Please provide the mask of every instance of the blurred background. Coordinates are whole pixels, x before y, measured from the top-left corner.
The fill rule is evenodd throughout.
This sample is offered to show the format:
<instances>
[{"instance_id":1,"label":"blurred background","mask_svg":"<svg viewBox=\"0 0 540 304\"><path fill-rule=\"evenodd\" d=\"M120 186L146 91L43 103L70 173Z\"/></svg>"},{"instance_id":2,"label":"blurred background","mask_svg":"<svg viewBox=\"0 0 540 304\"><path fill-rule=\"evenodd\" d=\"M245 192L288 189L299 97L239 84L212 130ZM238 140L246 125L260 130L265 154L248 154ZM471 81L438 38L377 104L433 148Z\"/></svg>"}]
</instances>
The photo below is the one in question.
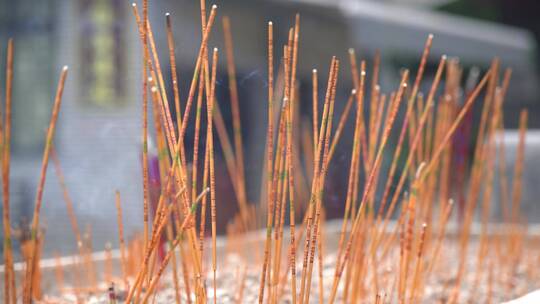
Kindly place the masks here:
<instances>
[{"instance_id":1,"label":"blurred background","mask_svg":"<svg viewBox=\"0 0 540 304\"><path fill-rule=\"evenodd\" d=\"M0 72L5 70L6 43L13 36L15 45L11 191L11 224L21 234L31 218L44 143L44 133L49 121L56 84L62 65L69 65L70 70L54 143L81 229L91 235L95 249L102 249L107 241L117 244L114 192L117 188L122 194L126 237L142 228L141 133L141 47L129 0L0 0ZM370 69L376 51L381 50L381 91L388 93L397 87L402 67L410 68L415 75L423 46L429 33L435 35L422 90L430 84L441 54L458 57L466 75L473 66L485 72L494 56L500 57L503 68L512 67L513 73L505 104L505 128L516 129L520 109L526 107L529 113L525 178L522 204L530 222L540 222L540 208L537 201L540 167L537 162L540 151L540 134L533 130L540 127L540 69L538 44L540 40L540 2L533 0L388 0L384 1L324 0L267 0L251 1L218 1L218 16L209 44L223 49L222 15L230 16L241 108L249 202L258 202L265 139L267 78L266 57L266 24L271 19L274 23L276 46L284 44L297 12L301 14L298 75L302 116L310 117L311 69L318 68L320 77L320 96L323 95L331 56L335 55L344 62L339 77L336 113L341 112L352 86L348 66L347 49L355 48L358 58L367 60ZM150 17L166 82L171 83L165 31L165 12L172 15L181 98L185 101L200 41L200 13L198 0L150 0ZM42 222L45 229L45 257L56 251L63 253L74 252L76 247L61 190L51 162L45 188ZM338 149L328 185L326 202L329 216L341 216L345 185L342 175L349 163L350 140L343 140ZM222 209L219 225L221 232L236 209L222 156L217 154L219 203ZM217 98L220 104L228 105L228 82L223 57L218 72ZM514 133L508 132L508 162L512 162L516 143ZM226 125L231 126L232 122L229 106L222 106ZM0 74L0 91L3 101L5 74ZM280 48L276 47L276 57L281 56Z\"/></svg>"}]
</instances>

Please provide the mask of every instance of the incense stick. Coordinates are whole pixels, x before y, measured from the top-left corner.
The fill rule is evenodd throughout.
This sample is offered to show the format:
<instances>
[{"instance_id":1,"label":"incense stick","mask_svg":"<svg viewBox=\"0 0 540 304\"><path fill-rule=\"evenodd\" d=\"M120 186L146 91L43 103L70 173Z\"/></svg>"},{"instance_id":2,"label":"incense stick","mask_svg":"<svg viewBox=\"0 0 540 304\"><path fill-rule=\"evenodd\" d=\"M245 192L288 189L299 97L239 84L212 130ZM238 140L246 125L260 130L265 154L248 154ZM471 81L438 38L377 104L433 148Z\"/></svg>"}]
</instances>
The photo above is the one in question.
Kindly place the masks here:
<instances>
[{"instance_id":1,"label":"incense stick","mask_svg":"<svg viewBox=\"0 0 540 304\"><path fill-rule=\"evenodd\" d=\"M120 259L123 277L124 282L127 286L128 279L127 281L127 273L126 256L125 245L124 234L122 214L121 199L120 193L117 189L115 192L115 202L117 210L117 214L118 230L119 238L120 252L121 256Z\"/></svg>"},{"instance_id":2,"label":"incense stick","mask_svg":"<svg viewBox=\"0 0 540 304\"><path fill-rule=\"evenodd\" d=\"M208 144L210 147L210 184L211 206L212 234L212 259L213 281L213 288L214 304L217 302L216 294L216 272L217 268L216 253L216 236L217 232L216 223L216 210L215 187L214 153L213 148L213 122L212 115L215 96L215 89L218 54L218 49L214 47L212 59L212 69L211 92L207 107L208 118L207 119L207 136Z\"/></svg>"},{"instance_id":3,"label":"incense stick","mask_svg":"<svg viewBox=\"0 0 540 304\"><path fill-rule=\"evenodd\" d=\"M11 234L10 203L10 164L11 142L11 122L12 100L13 66L13 39L8 39L7 53L6 76L5 109L5 129L2 135L2 144L1 148L2 162L2 179L3 207L4 243L4 263L5 267L4 280L4 303L16 303L16 296L15 273L13 267L13 258ZM0 116L0 121L2 120Z\"/></svg>"},{"instance_id":4,"label":"incense stick","mask_svg":"<svg viewBox=\"0 0 540 304\"><path fill-rule=\"evenodd\" d=\"M68 67L64 66L60 75L50 122L47 133L42 163L40 173L40 177L36 196L31 229L31 239L32 244L30 257L26 272L24 285L23 300L24 303L30 303L34 283L33 278L35 270L34 266L38 258L38 250L37 237L39 226L40 213L42 204L43 192L46 176L47 167L53 138L55 132L58 115L60 108L65 83L67 76Z\"/></svg>"}]
</instances>

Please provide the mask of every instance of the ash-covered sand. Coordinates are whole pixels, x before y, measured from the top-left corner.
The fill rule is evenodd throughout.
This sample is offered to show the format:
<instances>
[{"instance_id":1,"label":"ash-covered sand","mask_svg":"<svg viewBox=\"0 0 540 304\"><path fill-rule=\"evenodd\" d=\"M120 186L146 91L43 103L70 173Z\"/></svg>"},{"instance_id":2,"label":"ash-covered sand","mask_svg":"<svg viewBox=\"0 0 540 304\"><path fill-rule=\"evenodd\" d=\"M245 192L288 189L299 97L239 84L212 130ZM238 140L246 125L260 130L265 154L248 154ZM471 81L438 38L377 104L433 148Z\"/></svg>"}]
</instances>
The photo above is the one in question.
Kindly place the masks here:
<instances>
[{"instance_id":1,"label":"ash-covered sand","mask_svg":"<svg viewBox=\"0 0 540 304\"><path fill-rule=\"evenodd\" d=\"M540 270L530 266L539 264L540 254L538 250L525 250L513 270L507 266L513 263L500 264L498 259L507 259L511 257L489 251L483 259L483 265L478 268L478 245L474 243L469 246L467 263L460 290L459 303L500 303L519 297L540 287L539 275ZM258 303L261 269L261 263L248 262L237 253L229 253L226 257L219 261L216 282L217 287L216 291L217 303ZM421 303L445 303L454 288L458 266L458 250L455 242L446 241L439 254L437 263L424 285ZM385 303L397 303L396 280L398 272L399 250L395 249L382 261L378 261L376 284L371 270L364 276L364 286L357 291L362 298L361 303L375 303L375 284L379 286L379 294ZM323 290L324 302L328 302L335 272L336 255L335 250L325 254L323 265ZM159 288L155 294L154 303L175 303L175 292L173 286L172 271L168 270L161 278ZM309 303L320 303L320 294L318 264L314 264ZM108 284L102 284L101 288L103 292L86 296L82 300L87 303L109 303ZM45 296L42 303L76 303L77 300L73 294L65 294L61 296ZM206 273L205 284L209 303L213 302L211 259L205 265ZM279 303L291 303L289 280L282 290L282 294ZM334 303L343 303L345 273L344 272ZM302 258L300 255L297 259L297 292L299 292L300 276L302 269ZM183 303L187 303L185 288L182 277L179 273L179 284ZM126 292L117 286L115 294L118 303L124 300ZM242 301L238 301L239 293L243 282ZM414 269L410 269L409 278L410 280ZM194 302L195 296L192 292L191 298ZM259 254L254 252L250 258ZM425 260L432 258L428 254ZM428 268L428 262L422 266ZM281 273L283 276L285 264ZM374 265L368 265L370 270Z\"/></svg>"}]
</instances>

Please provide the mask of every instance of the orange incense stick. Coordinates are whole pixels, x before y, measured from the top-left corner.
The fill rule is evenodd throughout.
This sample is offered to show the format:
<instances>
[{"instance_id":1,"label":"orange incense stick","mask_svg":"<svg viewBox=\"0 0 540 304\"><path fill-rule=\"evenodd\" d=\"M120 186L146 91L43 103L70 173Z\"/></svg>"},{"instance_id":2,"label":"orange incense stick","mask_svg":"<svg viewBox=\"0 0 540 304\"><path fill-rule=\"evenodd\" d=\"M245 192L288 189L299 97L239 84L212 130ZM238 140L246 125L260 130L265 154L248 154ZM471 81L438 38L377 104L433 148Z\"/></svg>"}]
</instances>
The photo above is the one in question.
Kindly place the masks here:
<instances>
[{"instance_id":1,"label":"orange incense stick","mask_svg":"<svg viewBox=\"0 0 540 304\"><path fill-rule=\"evenodd\" d=\"M520 216L519 212L519 208L521 199L521 188L523 172L523 168L525 155L525 139L527 127L528 115L528 111L524 109L520 112L519 127L519 139L517 152L516 163L514 168L512 189L511 212L510 216L511 220L514 224L518 222Z\"/></svg>"},{"instance_id":2,"label":"orange incense stick","mask_svg":"<svg viewBox=\"0 0 540 304\"><path fill-rule=\"evenodd\" d=\"M281 112L278 130L276 153L276 158L274 162L274 167L271 194L272 208L269 212L275 212L273 219L276 232L276 236L278 235L280 223L281 207L281 202L283 199L283 188L286 177L285 175L286 149L286 135L285 128L287 113L287 104L289 103L288 99L284 98L281 108ZM269 267L268 274L269 295L270 301L273 301L270 287L271 281L275 286L275 280L277 279L277 275L274 270L274 280L270 280L271 274L270 266L272 259L272 252L269 248L267 259L268 267ZM277 260L281 257L277 256L274 256L274 262L277 266ZM277 242L277 236L276 239L276 249L279 245ZM270 233L272 231L270 225Z\"/></svg>"},{"instance_id":3,"label":"orange incense stick","mask_svg":"<svg viewBox=\"0 0 540 304\"><path fill-rule=\"evenodd\" d=\"M267 166L267 213L266 236L263 265L258 298L260 303L263 303L266 275L270 257L271 245L271 237L273 217L273 198L275 194L273 192L273 182L274 178L273 173L273 152L274 148L273 139L273 122L274 120L273 115L274 111L273 106L273 23L268 21L268 79L269 83L268 96L268 117L267 140L267 158L266 162Z\"/></svg>"},{"instance_id":4,"label":"orange incense stick","mask_svg":"<svg viewBox=\"0 0 540 304\"><path fill-rule=\"evenodd\" d=\"M419 248L417 254L417 258L413 276L412 282L412 287L410 293L410 298L409 302L412 303L421 300L421 295L419 298L417 295L417 290L419 286L420 282L420 277L422 270L423 263L422 258L424 252L426 231L427 225L426 223L422 223L422 230L419 242ZM422 291L419 292L422 294Z\"/></svg>"},{"instance_id":5,"label":"orange incense stick","mask_svg":"<svg viewBox=\"0 0 540 304\"><path fill-rule=\"evenodd\" d=\"M10 203L9 199L10 193L10 170L11 120L12 98L13 64L13 39L8 39L7 53L6 76L5 111L5 129L2 138L1 154L2 158L2 182L3 204L4 245L4 263L5 267L4 274L4 303L16 303L16 294L15 275L13 263L12 243L11 236ZM2 120L0 116L0 121Z\"/></svg>"},{"instance_id":6,"label":"orange incense stick","mask_svg":"<svg viewBox=\"0 0 540 304\"><path fill-rule=\"evenodd\" d=\"M313 141L314 139L313 146L313 151L317 151L318 128L318 78L317 69L313 69L312 72L312 104L313 110L312 108L313 114Z\"/></svg>"},{"instance_id":7,"label":"orange incense stick","mask_svg":"<svg viewBox=\"0 0 540 304\"><path fill-rule=\"evenodd\" d=\"M143 105L142 124L142 152L143 188L143 219L144 223L143 232L143 240L144 248L147 249L148 243L149 228L148 224L149 216L149 193L148 186L149 188L148 177L148 88L147 79L149 57L148 38L147 32L148 26L148 0L143 0L143 16L141 34L141 38L143 46L143 62L142 79L143 83L142 88L143 89L142 96L142 107Z\"/></svg>"},{"instance_id":8,"label":"orange incense stick","mask_svg":"<svg viewBox=\"0 0 540 304\"><path fill-rule=\"evenodd\" d=\"M345 209L342 224L338 246L338 259L335 266L339 265L345 234L348 225L349 213L351 213L351 207L353 199L353 191L356 177L359 170L360 152L359 144L361 144L359 139L360 131L360 122L361 116L360 112L362 110L357 103L356 116L356 121L354 130L353 141L353 147L350 166L349 169L348 183L346 196ZM363 89L365 78L365 73L362 73L360 88Z\"/></svg>"},{"instance_id":9,"label":"orange incense stick","mask_svg":"<svg viewBox=\"0 0 540 304\"><path fill-rule=\"evenodd\" d=\"M189 116L195 92L197 80L201 71L201 65L205 63L203 63L203 57L210 34L214 21L217 9L217 5L213 5L211 11L203 36L199 50L198 54L195 68L189 91L188 99L186 103L186 106L182 120L182 127L179 136L181 142L187 129L187 124L189 120Z\"/></svg>"},{"instance_id":10,"label":"orange incense stick","mask_svg":"<svg viewBox=\"0 0 540 304\"><path fill-rule=\"evenodd\" d=\"M324 105L319 136L315 158L314 171L312 185L311 196L306 216L306 236L301 280L300 301L303 302L305 289L306 274L311 237L311 233L314 215L315 211L316 199L315 200L317 190L320 168L321 156L323 141L323 135L325 134L326 126L328 120L331 86L332 86L335 69L336 59L333 57L330 65L327 89Z\"/></svg>"},{"instance_id":11,"label":"orange incense stick","mask_svg":"<svg viewBox=\"0 0 540 304\"><path fill-rule=\"evenodd\" d=\"M38 250L38 242L37 237L39 226L40 212L41 208L45 181L50 152L55 131L65 83L67 76L68 67L64 66L61 73L56 93L51 119L47 133L42 163L40 173L40 177L36 195L35 204L31 229L31 240L32 244L29 262L27 266L24 285L23 298L23 303L30 303L31 299L34 281L33 280Z\"/></svg>"},{"instance_id":12,"label":"orange incense stick","mask_svg":"<svg viewBox=\"0 0 540 304\"><path fill-rule=\"evenodd\" d=\"M323 154L322 164L319 177L314 178L317 182L315 190L315 198L316 202L315 211L315 216L312 235L310 251L310 260L307 277L305 297L302 299L305 303L309 303L310 292L314 259L316 243L317 243L318 231L320 227L321 206L323 198L325 179L328 168L328 157L332 127L333 116L336 92L337 80L339 68L339 60L335 60L333 73L330 89L327 93L331 93L328 96L330 100L330 108L326 125L326 130L321 132L321 134L325 133L324 149Z\"/></svg>"},{"instance_id":13,"label":"orange incense stick","mask_svg":"<svg viewBox=\"0 0 540 304\"><path fill-rule=\"evenodd\" d=\"M179 92L178 85L178 76L177 71L175 54L174 39L172 31L172 24L170 14L166 13L167 40L169 51L169 61L171 68L171 72L172 84L174 96L175 108L176 118L178 133L180 133L180 129L182 124L181 119L181 109Z\"/></svg>"},{"instance_id":14,"label":"orange incense stick","mask_svg":"<svg viewBox=\"0 0 540 304\"><path fill-rule=\"evenodd\" d=\"M200 130L201 118L202 106L204 83L204 79L202 76L199 80L199 84L197 100L196 112L195 125L195 129L193 145L192 173L192 182L191 187L192 197L192 201L196 199L197 193L198 163Z\"/></svg>"},{"instance_id":15,"label":"orange incense stick","mask_svg":"<svg viewBox=\"0 0 540 304\"><path fill-rule=\"evenodd\" d=\"M117 189L115 192L115 202L117 210L118 233L119 234L120 256L121 267L123 276L124 283L125 283L127 287L128 280L127 282L127 271L125 243L123 229L123 221L122 217L121 198L120 193Z\"/></svg>"},{"instance_id":16,"label":"orange incense stick","mask_svg":"<svg viewBox=\"0 0 540 304\"><path fill-rule=\"evenodd\" d=\"M236 71L233 50L233 43L229 18L225 15L222 20L223 25L225 48L227 65L227 71L229 82L229 91L231 103L231 110L233 118L233 135L235 148L237 171L236 169L239 186L241 190L240 193L245 197L245 177L243 149L241 126L240 110L237 86L236 77Z\"/></svg>"},{"instance_id":17,"label":"orange incense stick","mask_svg":"<svg viewBox=\"0 0 540 304\"><path fill-rule=\"evenodd\" d=\"M337 285L342 272L350 253L350 248L352 244L352 239L356 232L360 219L360 215L362 214L365 207L365 202L372 189L373 182L375 179L375 172L380 163L384 149L388 139L390 131L397 115L397 114L406 83L408 75L408 70L403 74L398 93L398 99L393 107L392 112L390 115L389 123L386 127L382 136L381 143L378 150L369 176L360 202L359 209L355 217L346 250L341 266L338 260L338 267L336 267L336 272L337 274L334 281L330 298L330 303L333 303L337 290Z\"/></svg>"},{"instance_id":18,"label":"orange incense stick","mask_svg":"<svg viewBox=\"0 0 540 304\"><path fill-rule=\"evenodd\" d=\"M434 35L429 35L424 49L414 84L411 95L407 103L407 110L403 122L394 154L384 189L384 191L379 209L379 213L377 216L377 221L379 221L383 211L390 192L390 188L397 168L397 162L401 153L405 136L408 126L417 92L420 85L429 53Z\"/></svg>"},{"instance_id":19,"label":"orange incense stick","mask_svg":"<svg viewBox=\"0 0 540 304\"><path fill-rule=\"evenodd\" d=\"M218 61L218 49L214 47L212 59L212 75L210 97L207 101L208 102L207 109L207 139L210 150L209 160L210 162L209 170L210 174L210 185L211 207L212 235L212 259L213 281L213 288L214 304L217 302L216 293L216 272L217 268L216 253L216 236L217 232L216 223L216 210L215 187L214 157L213 142L213 121L212 116L215 93L216 73Z\"/></svg>"},{"instance_id":20,"label":"orange incense stick","mask_svg":"<svg viewBox=\"0 0 540 304\"><path fill-rule=\"evenodd\" d=\"M61 187L63 192L63 196L66 203L66 207L70 221L77 243L82 242L82 239L73 207L73 203L69 195L65 181L64 175L63 175L60 163L54 145L52 145L50 153L53 161L55 172L58 178Z\"/></svg>"},{"instance_id":21,"label":"orange incense stick","mask_svg":"<svg viewBox=\"0 0 540 304\"><path fill-rule=\"evenodd\" d=\"M363 167L366 175L368 174L367 165L368 167L368 159L366 134L366 130L364 112L364 94L363 89L361 86L361 79L358 75L358 70L356 58L354 49L351 48L348 50L352 76L353 82L353 86L356 90L358 94L356 95L357 101L357 106L363 110L360 113L360 124L359 137L361 152L363 157L364 163ZM362 61L361 66L361 76L366 76L365 67L365 61Z\"/></svg>"}]
</instances>

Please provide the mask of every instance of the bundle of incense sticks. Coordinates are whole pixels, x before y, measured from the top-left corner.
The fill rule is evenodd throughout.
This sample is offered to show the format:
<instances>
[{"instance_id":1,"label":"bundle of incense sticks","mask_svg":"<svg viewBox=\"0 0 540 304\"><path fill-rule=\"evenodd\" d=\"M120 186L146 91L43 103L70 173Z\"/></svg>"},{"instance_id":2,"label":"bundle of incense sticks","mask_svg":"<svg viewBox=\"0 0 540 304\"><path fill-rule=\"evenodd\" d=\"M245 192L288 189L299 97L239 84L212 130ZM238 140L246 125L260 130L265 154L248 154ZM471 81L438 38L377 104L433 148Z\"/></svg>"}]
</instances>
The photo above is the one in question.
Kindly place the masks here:
<instances>
[{"instance_id":1,"label":"bundle of incense sticks","mask_svg":"<svg viewBox=\"0 0 540 304\"><path fill-rule=\"evenodd\" d=\"M117 260L107 244L102 274L92 253L91 230L82 235L59 161L52 144L68 68L62 69L46 139L29 240L23 242L24 270L18 283L13 258L9 208L10 154L13 63L13 40L8 43L4 114L0 120L0 140L2 164L4 243L4 303L91 301L137 303L157 302L192 303L421 303L497 302L524 293L538 285L540 257L537 253L539 242L529 231L520 207L527 124L527 110L520 113L519 140L511 185L506 175L505 144L499 135L503 130L503 108L512 70L503 71L497 58L480 79L471 77L466 88L459 87L464 73L457 59L441 56L428 92L419 92L434 36L428 35L423 51L419 45L419 64L416 71L402 70L399 83L390 89L379 87L380 53L370 62L358 60L353 48L348 51L349 58L321 58L321 66L327 65L327 77L312 70L312 118L300 116L297 68L301 57L300 14L292 22L285 45L274 46L274 26L280 26L268 21L268 87L266 108L268 119L260 203L256 205L248 203L242 137L241 110L237 88L231 20L219 16L215 4L207 11L205 0L200 0L201 38L187 99L181 101L177 73L172 18L168 12L164 17L171 76L163 74L148 10L148 0L143 0L142 13L134 2L132 8L142 50L142 162L143 234L128 241L124 237L121 195L117 189L115 196L119 238ZM78 250L70 270L57 258L55 270L57 295L42 294L40 264L42 240L40 216L49 157L53 159L54 169L62 189ZM341 181L346 187L343 216L338 224L326 221L325 202L326 181L335 151L343 141L352 141L347 178ZM220 145L239 212L229 223L224 246L217 243L217 217L224 206L216 190L215 143ZM226 125L220 108L229 106L216 98L216 77L220 52L208 44L218 19L222 20L233 126ZM449 228L455 199L463 206L458 228ZM149 136L157 143L157 170L150 170ZM503 218L492 216L494 197L502 204ZM186 149L188 126L194 124L192 152ZM347 101L336 100L337 88L351 90ZM161 180L155 202L151 196L152 180ZM481 107L480 120L472 121L471 108ZM339 74L351 73L352 83L340 83ZM324 97L318 95L320 77L326 82ZM266 227L265 233L249 237L249 231ZM335 113L336 103L345 102L343 113ZM66 281L66 271L72 272L72 282ZM346 130L348 120L354 121L352 130ZM462 143L475 137L474 146ZM172 87L173 97L167 95L167 87ZM344 138L344 132L350 132L353 138ZM393 136L398 139L395 145L389 140ZM232 127L232 140L226 129Z\"/></svg>"}]
</instances>

